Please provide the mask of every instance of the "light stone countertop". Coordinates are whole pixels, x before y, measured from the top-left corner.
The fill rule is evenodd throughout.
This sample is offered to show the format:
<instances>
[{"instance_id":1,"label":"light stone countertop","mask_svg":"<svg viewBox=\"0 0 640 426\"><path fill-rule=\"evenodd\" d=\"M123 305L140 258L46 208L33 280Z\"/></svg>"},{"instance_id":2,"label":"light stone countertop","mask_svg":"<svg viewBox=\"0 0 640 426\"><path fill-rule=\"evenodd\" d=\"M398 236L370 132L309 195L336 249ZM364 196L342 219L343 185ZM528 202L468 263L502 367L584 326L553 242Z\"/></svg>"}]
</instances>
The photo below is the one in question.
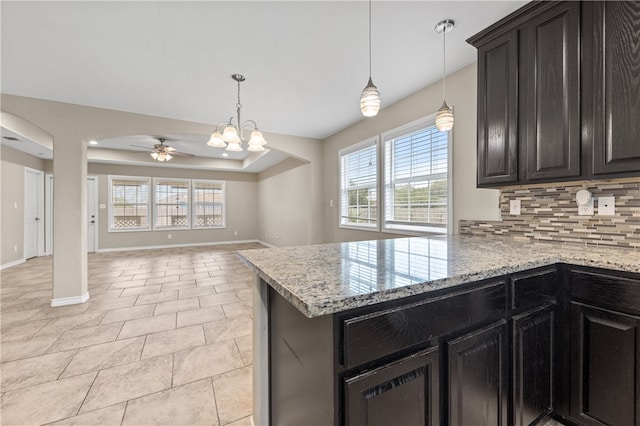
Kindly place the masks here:
<instances>
[{"instance_id":1,"label":"light stone countertop","mask_svg":"<svg viewBox=\"0 0 640 426\"><path fill-rule=\"evenodd\" d=\"M526 242L510 239L469 236L438 236L366 241L238 251L239 256L246 265L307 317L315 317L409 296L447 288L484 279L557 263L597 267L630 272L640 272L640 251L617 248L603 248L581 245L538 242Z\"/></svg>"}]
</instances>

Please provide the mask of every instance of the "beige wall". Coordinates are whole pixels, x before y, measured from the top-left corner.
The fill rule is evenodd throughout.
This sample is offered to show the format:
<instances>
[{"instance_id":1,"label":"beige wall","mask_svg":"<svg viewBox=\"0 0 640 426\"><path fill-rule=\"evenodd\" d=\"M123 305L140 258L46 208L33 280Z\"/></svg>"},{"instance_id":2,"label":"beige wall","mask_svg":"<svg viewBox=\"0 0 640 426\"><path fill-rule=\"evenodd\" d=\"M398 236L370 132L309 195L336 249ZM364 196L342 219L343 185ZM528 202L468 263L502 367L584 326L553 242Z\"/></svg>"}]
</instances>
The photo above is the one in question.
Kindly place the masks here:
<instances>
[{"instance_id":1,"label":"beige wall","mask_svg":"<svg viewBox=\"0 0 640 426\"><path fill-rule=\"evenodd\" d=\"M42 159L29 155L6 146L0 146L0 238L1 242L0 249L0 266L23 259L24 241L24 181L25 167L40 170L45 170L45 163Z\"/></svg>"},{"instance_id":2,"label":"beige wall","mask_svg":"<svg viewBox=\"0 0 640 426\"><path fill-rule=\"evenodd\" d=\"M98 177L98 204L108 205L108 175L181 178L186 179L209 179L226 181L226 228L194 230L169 230L125 232L108 232L108 208L98 210L98 250L119 248L207 243L247 240L255 240L258 236L258 219L256 215L258 208L258 191L257 174L247 173L217 172L171 168L132 166L90 163L88 167L88 175ZM172 238L167 238L170 233Z\"/></svg>"},{"instance_id":3,"label":"beige wall","mask_svg":"<svg viewBox=\"0 0 640 426\"><path fill-rule=\"evenodd\" d=\"M499 220L499 194L498 190L476 188L476 93L477 89L476 64L472 64L447 77L447 103L455 109L455 122L453 133L453 231L457 233L459 221L463 219L490 220ZM338 227L339 205L339 173L338 150L435 113L441 105L442 99L441 82L437 82L380 111L376 117L364 119L324 141L324 184L323 209L325 216L325 240L330 241L342 241L387 238L399 236L380 232L343 229ZM334 201L334 206L330 207L330 200Z\"/></svg>"},{"instance_id":4,"label":"beige wall","mask_svg":"<svg viewBox=\"0 0 640 426\"><path fill-rule=\"evenodd\" d=\"M313 203L311 190L311 165L291 158L259 174L259 240L274 246L284 246L305 245L310 243L310 229L320 225L311 223L314 219L308 214L310 207Z\"/></svg>"}]
</instances>

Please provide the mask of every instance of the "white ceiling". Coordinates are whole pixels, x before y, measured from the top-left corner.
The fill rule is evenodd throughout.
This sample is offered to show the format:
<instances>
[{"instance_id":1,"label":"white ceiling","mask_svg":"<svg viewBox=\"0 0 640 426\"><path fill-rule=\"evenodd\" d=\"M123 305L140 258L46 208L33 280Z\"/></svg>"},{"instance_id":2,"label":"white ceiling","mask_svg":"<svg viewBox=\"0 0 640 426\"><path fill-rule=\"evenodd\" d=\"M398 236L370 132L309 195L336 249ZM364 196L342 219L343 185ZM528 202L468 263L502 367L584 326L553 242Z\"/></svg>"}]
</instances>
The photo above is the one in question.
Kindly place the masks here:
<instances>
[{"instance_id":1,"label":"white ceiling","mask_svg":"<svg viewBox=\"0 0 640 426\"><path fill-rule=\"evenodd\" d=\"M360 120L359 96L368 79L368 3L364 1L112 1L27 2L2 0L1 5L1 92L10 94L214 124L227 119L235 113L236 84L229 76L234 73L244 74L247 79L242 85L243 119L254 119L263 131L323 139ZM435 24L443 18L455 19L456 27L447 36L447 70L452 72L475 61L476 51L464 40L522 5L525 1L376 1L372 5L373 80L381 92L383 108L440 79L442 71L442 36L433 31Z\"/></svg>"}]
</instances>

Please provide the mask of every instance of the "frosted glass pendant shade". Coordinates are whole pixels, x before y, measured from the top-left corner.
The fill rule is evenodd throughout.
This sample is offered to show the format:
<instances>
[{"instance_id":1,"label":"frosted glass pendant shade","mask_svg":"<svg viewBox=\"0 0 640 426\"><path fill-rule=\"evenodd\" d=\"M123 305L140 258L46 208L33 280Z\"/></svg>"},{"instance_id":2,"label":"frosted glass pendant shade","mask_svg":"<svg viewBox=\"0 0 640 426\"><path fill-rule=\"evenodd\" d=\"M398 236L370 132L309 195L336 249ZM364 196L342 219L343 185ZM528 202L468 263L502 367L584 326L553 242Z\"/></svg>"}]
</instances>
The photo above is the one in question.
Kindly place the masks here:
<instances>
[{"instance_id":1,"label":"frosted glass pendant shade","mask_svg":"<svg viewBox=\"0 0 640 426\"><path fill-rule=\"evenodd\" d=\"M438 130L442 132L447 132L451 130L453 126L454 122L454 115L452 110L446 103L443 99L443 103L441 107L438 111L436 116L435 123Z\"/></svg>"},{"instance_id":2,"label":"frosted glass pendant shade","mask_svg":"<svg viewBox=\"0 0 640 426\"><path fill-rule=\"evenodd\" d=\"M259 130L256 130L252 131L250 139L248 143L250 145L258 145L263 146L261 145L266 145L267 143L262 134Z\"/></svg>"},{"instance_id":3,"label":"frosted glass pendant shade","mask_svg":"<svg viewBox=\"0 0 640 426\"><path fill-rule=\"evenodd\" d=\"M222 135L217 131L216 131L211 134L209 141L207 143L208 146L222 148L226 147L226 144L222 138Z\"/></svg>"},{"instance_id":4,"label":"frosted glass pendant shade","mask_svg":"<svg viewBox=\"0 0 640 426\"><path fill-rule=\"evenodd\" d=\"M240 141L238 134L236 130L233 126L229 125L227 126L226 126L223 132L222 137L223 140L228 142L231 144L238 144Z\"/></svg>"},{"instance_id":5,"label":"frosted glass pendant shade","mask_svg":"<svg viewBox=\"0 0 640 426\"><path fill-rule=\"evenodd\" d=\"M157 160L158 157L158 153L154 152L153 152L149 154L151 155L150 156L155 160Z\"/></svg>"},{"instance_id":6,"label":"frosted glass pendant shade","mask_svg":"<svg viewBox=\"0 0 640 426\"><path fill-rule=\"evenodd\" d=\"M243 150L239 143L237 142L235 143L231 142L227 145L226 150L228 151L239 152Z\"/></svg>"},{"instance_id":7,"label":"frosted glass pendant shade","mask_svg":"<svg viewBox=\"0 0 640 426\"><path fill-rule=\"evenodd\" d=\"M363 116L368 117L376 116L380 108L380 94L377 88L373 83L370 76L368 83L362 92L360 100L360 105Z\"/></svg>"}]
</instances>

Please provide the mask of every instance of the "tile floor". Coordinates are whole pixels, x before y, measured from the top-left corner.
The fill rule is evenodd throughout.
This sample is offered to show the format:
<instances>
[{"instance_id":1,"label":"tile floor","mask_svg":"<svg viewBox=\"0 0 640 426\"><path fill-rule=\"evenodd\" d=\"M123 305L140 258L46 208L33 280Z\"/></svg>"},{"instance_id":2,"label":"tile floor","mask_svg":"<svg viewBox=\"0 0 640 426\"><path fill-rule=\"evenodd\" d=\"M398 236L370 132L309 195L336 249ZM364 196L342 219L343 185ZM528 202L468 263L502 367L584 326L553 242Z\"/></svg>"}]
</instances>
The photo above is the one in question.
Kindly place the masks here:
<instances>
[{"instance_id":1,"label":"tile floor","mask_svg":"<svg viewBox=\"0 0 640 426\"><path fill-rule=\"evenodd\" d=\"M36 424L77 425L251 425L251 393L252 345L251 294L252 274L238 259L234 250L263 247L257 244L230 245L90 254L88 263L90 300L85 304L54 308L50 308L52 263L51 257L36 258L0 272L0 394L0 423L8 425Z\"/></svg>"}]
</instances>

